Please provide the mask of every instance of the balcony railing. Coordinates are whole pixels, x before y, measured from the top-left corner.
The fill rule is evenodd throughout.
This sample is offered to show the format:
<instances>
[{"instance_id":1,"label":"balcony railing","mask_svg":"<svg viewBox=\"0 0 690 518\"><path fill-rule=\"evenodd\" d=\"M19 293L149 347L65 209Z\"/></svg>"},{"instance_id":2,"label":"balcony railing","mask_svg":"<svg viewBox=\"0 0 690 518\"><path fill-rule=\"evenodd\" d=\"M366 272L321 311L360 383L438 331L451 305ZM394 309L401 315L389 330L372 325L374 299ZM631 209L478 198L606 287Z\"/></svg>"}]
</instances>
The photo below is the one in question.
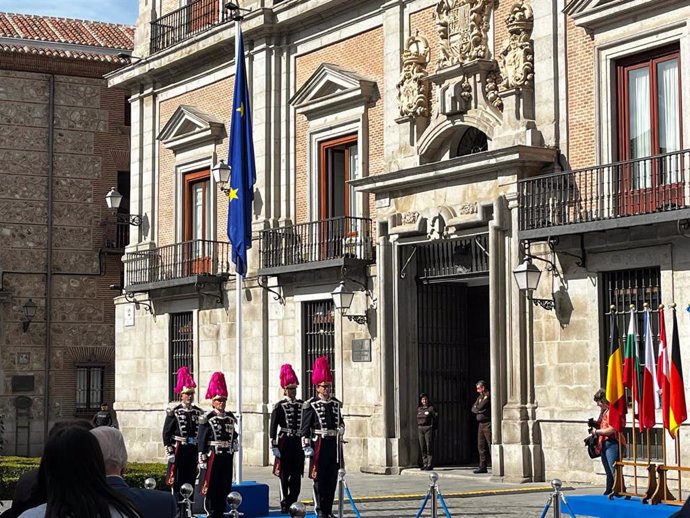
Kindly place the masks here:
<instances>
[{"instance_id":1,"label":"balcony railing","mask_svg":"<svg viewBox=\"0 0 690 518\"><path fill-rule=\"evenodd\" d=\"M690 190L688 168L690 164L690 149L656 156L619 162L605 165L524 179L519 182L519 230L524 231L610 220L630 216L664 213L688 208L690 204Z\"/></svg>"},{"instance_id":2,"label":"balcony railing","mask_svg":"<svg viewBox=\"0 0 690 518\"><path fill-rule=\"evenodd\" d=\"M351 259L367 262L374 262L374 246L372 234L372 221L366 218L340 217L286 227L265 230L260 233L260 245L261 269L268 269L295 266L319 262Z\"/></svg>"},{"instance_id":3,"label":"balcony railing","mask_svg":"<svg viewBox=\"0 0 690 518\"><path fill-rule=\"evenodd\" d=\"M151 22L151 31L150 50L152 54L174 45L197 34L204 32L209 29L230 20L230 13L220 5L220 0L195 0L187 5L169 13Z\"/></svg>"},{"instance_id":4,"label":"balcony railing","mask_svg":"<svg viewBox=\"0 0 690 518\"><path fill-rule=\"evenodd\" d=\"M193 240L160 247L150 250L128 253L125 258L126 268L126 287L156 283L180 284L172 282L198 276L217 276L230 273L229 257L230 249L229 243L225 242L202 240Z\"/></svg>"},{"instance_id":5,"label":"balcony railing","mask_svg":"<svg viewBox=\"0 0 690 518\"><path fill-rule=\"evenodd\" d=\"M129 234L130 228L129 219L123 215L118 214L113 217L109 217L102 221L104 244L104 249L113 252L123 252L129 241Z\"/></svg>"}]
</instances>

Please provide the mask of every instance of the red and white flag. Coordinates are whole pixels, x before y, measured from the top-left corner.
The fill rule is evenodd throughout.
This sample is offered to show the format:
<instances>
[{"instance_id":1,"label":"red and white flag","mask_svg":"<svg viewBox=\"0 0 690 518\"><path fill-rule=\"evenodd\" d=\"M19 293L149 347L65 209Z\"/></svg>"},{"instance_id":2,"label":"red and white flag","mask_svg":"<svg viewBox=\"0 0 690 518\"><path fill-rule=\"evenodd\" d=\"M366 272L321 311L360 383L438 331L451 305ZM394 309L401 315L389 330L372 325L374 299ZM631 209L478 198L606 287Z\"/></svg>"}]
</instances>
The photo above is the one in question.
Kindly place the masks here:
<instances>
[{"instance_id":1,"label":"red and white flag","mask_svg":"<svg viewBox=\"0 0 690 518\"><path fill-rule=\"evenodd\" d=\"M644 315L645 349L645 360L643 376L643 387L642 402L640 412L640 428L643 430L652 428L656 425L655 415L656 409L660 407L658 393L659 389L657 381L651 324L651 310L647 308Z\"/></svg>"},{"instance_id":2,"label":"red and white flag","mask_svg":"<svg viewBox=\"0 0 690 518\"><path fill-rule=\"evenodd\" d=\"M659 349L657 361L657 381L661 394L661 404L663 421L663 425L666 430L669 430L669 415L670 393L669 364L669 360L665 322L664 309L663 305L659 305Z\"/></svg>"}]
</instances>

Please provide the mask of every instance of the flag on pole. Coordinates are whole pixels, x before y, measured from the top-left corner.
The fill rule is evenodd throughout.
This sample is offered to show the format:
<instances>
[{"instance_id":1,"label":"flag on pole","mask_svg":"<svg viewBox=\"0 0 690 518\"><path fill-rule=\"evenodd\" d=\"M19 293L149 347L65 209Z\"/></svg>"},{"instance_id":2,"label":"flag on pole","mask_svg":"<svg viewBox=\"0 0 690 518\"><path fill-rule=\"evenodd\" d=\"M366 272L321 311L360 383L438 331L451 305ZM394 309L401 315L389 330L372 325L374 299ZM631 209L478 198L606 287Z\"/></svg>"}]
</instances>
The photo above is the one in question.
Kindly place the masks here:
<instances>
[{"instance_id":1,"label":"flag on pole","mask_svg":"<svg viewBox=\"0 0 690 518\"><path fill-rule=\"evenodd\" d=\"M245 277L247 270L247 249L251 248L252 238L251 213L256 175L250 109L250 97L247 85L247 78L244 55L242 32L238 30L236 57L236 67L229 150L229 163L231 170L231 176L228 197L229 206L228 215L227 234L232 247L232 259L235 264L237 273Z\"/></svg>"},{"instance_id":2,"label":"flag on pole","mask_svg":"<svg viewBox=\"0 0 690 518\"><path fill-rule=\"evenodd\" d=\"M687 420L687 408L685 398L685 390L682 371L682 366L678 330L676 312L675 308L673 309L672 336L670 370L669 427L670 434L675 438L677 437L677 432L683 422Z\"/></svg>"},{"instance_id":3,"label":"flag on pole","mask_svg":"<svg viewBox=\"0 0 690 518\"><path fill-rule=\"evenodd\" d=\"M669 408L670 396L669 373L669 362L667 344L667 337L665 327L664 307L660 304L659 309L659 350L657 364L657 380L661 395L661 404L663 421L663 425L665 429L669 430Z\"/></svg>"},{"instance_id":4,"label":"flag on pole","mask_svg":"<svg viewBox=\"0 0 690 518\"><path fill-rule=\"evenodd\" d=\"M643 376L643 383L642 404L640 410L640 427L643 431L654 427L656 423L655 416L656 409L660 407L659 402L659 388L657 380L653 344L651 321L651 309L647 308L644 314L645 350L645 360Z\"/></svg>"},{"instance_id":5,"label":"flag on pole","mask_svg":"<svg viewBox=\"0 0 690 518\"><path fill-rule=\"evenodd\" d=\"M623 376L623 385L631 390L633 402L633 423L636 415L639 420L639 414L641 403L641 386L639 358L636 341L637 333L637 317L634 308L630 308L630 317L624 353Z\"/></svg>"},{"instance_id":6,"label":"flag on pole","mask_svg":"<svg viewBox=\"0 0 690 518\"><path fill-rule=\"evenodd\" d=\"M627 411L627 406L625 396L625 392L622 379L622 359L621 348L616 315L612 307L611 316L611 327L609 349L609 355L607 368L606 391L606 398L609 402L609 407L610 423L618 432L622 432L625 425L625 415Z\"/></svg>"}]
</instances>

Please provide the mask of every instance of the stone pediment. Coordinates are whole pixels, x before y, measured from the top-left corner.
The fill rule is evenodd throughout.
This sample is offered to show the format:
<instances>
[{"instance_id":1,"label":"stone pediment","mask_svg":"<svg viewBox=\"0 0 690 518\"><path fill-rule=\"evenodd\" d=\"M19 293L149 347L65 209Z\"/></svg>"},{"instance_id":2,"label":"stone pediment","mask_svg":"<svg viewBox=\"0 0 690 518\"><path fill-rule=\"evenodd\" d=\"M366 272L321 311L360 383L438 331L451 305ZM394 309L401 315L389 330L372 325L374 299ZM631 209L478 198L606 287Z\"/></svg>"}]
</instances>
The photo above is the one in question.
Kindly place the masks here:
<instances>
[{"instance_id":1,"label":"stone pediment","mask_svg":"<svg viewBox=\"0 0 690 518\"><path fill-rule=\"evenodd\" d=\"M600 30L611 24L621 24L621 17L635 16L637 21L646 14L659 12L667 4L678 3L673 0L571 0L565 7L563 12L574 20L576 25L591 31Z\"/></svg>"},{"instance_id":2,"label":"stone pediment","mask_svg":"<svg viewBox=\"0 0 690 518\"><path fill-rule=\"evenodd\" d=\"M363 106L378 97L378 90L376 82L360 75L331 64L322 64L306 82L299 89L288 102L296 108L297 113L303 114L309 119L328 113L336 112L354 106Z\"/></svg>"},{"instance_id":3,"label":"stone pediment","mask_svg":"<svg viewBox=\"0 0 690 518\"><path fill-rule=\"evenodd\" d=\"M213 142L217 142L225 138L227 134L224 121L216 116L208 114L192 106L181 104L160 132L157 138L166 148L176 152L183 149L197 147Z\"/></svg>"}]
</instances>

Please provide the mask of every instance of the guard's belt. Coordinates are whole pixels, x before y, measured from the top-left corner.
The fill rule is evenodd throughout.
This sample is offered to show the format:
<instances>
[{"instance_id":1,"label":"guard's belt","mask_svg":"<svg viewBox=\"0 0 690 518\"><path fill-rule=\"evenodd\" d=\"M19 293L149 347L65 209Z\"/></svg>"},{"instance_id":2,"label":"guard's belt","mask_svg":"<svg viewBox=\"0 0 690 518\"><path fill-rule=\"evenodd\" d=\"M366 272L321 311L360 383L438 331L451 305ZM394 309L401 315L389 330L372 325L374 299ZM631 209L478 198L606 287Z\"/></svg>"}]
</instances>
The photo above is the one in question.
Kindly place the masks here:
<instances>
[{"instance_id":1,"label":"guard's belt","mask_svg":"<svg viewBox=\"0 0 690 518\"><path fill-rule=\"evenodd\" d=\"M319 429L314 431L315 435L319 435L323 437L334 437L338 435L338 430L336 429Z\"/></svg>"},{"instance_id":2,"label":"guard's belt","mask_svg":"<svg viewBox=\"0 0 690 518\"><path fill-rule=\"evenodd\" d=\"M230 448L232 444L230 441L209 441L209 446L215 447L218 448Z\"/></svg>"},{"instance_id":3,"label":"guard's belt","mask_svg":"<svg viewBox=\"0 0 690 518\"><path fill-rule=\"evenodd\" d=\"M197 443L197 438L192 437L188 437L174 436L173 439L178 442L184 443L185 444L189 444L196 445Z\"/></svg>"},{"instance_id":4,"label":"guard's belt","mask_svg":"<svg viewBox=\"0 0 690 518\"><path fill-rule=\"evenodd\" d=\"M300 431L298 430L285 429L281 429L280 434L280 435L284 435L289 437L300 436Z\"/></svg>"}]
</instances>

